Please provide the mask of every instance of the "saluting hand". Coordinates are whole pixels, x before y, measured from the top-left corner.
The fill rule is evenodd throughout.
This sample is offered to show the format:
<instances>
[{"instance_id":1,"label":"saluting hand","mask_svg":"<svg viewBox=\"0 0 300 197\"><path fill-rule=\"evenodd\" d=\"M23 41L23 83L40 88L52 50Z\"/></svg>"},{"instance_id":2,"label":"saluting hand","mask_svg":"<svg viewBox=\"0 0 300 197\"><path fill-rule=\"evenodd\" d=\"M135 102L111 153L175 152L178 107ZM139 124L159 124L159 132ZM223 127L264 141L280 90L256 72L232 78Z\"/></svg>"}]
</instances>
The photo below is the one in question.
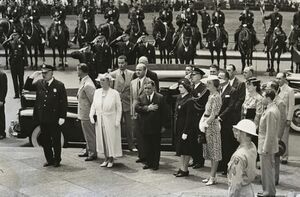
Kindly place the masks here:
<instances>
[{"instance_id":1,"label":"saluting hand","mask_svg":"<svg viewBox=\"0 0 300 197\"><path fill-rule=\"evenodd\" d=\"M183 133L182 135L182 139L185 140L187 139L187 134Z\"/></svg>"},{"instance_id":2,"label":"saluting hand","mask_svg":"<svg viewBox=\"0 0 300 197\"><path fill-rule=\"evenodd\" d=\"M34 79L41 75L42 73L42 71L35 71L35 72L31 74L29 78Z\"/></svg>"},{"instance_id":3,"label":"saluting hand","mask_svg":"<svg viewBox=\"0 0 300 197\"><path fill-rule=\"evenodd\" d=\"M64 118L59 118L58 124L60 125L60 126L64 124L65 120Z\"/></svg>"}]
</instances>

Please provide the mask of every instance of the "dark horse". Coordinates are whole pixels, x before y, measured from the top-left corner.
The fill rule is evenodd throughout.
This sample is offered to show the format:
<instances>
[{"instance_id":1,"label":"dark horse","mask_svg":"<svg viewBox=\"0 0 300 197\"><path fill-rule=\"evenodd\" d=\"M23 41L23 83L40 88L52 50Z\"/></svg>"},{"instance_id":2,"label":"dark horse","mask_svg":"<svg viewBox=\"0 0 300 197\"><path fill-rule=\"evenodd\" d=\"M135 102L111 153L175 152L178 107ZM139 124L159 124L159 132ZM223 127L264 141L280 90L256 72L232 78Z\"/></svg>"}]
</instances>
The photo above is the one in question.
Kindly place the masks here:
<instances>
[{"instance_id":1,"label":"dark horse","mask_svg":"<svg viewBox=\"0 0 300 197\"><path fill-rule=\"evenodd\" d=\"M136 11L133 11L131 12L130 21L127 27L126 32L127 33L129 34L130 38L129 40L133 43L136 43L139 37L140 39L141 35L142 37L143 31L138 20L137 19L137 15Z\"/></svg>"},{"instance_id":2,"label":"dark horse","mask_svg":"<svg viewBox=\"0 0 300 197\"><path fill-rule=\"evenodd\" d=\"M226 68L227 61L227 57L226 50L228 49L223 48L223 45L224 41L222 38L221 31L219 27L212 25L211 24L208 28L206 36L207 44L208 44L208 48L211 54L211 59L212 65L214 62L214 51L216 51L217 55L217 65L220 66L220 55L221 51L222 51L224 62L224 68Z\"/></svg>"},{"instance_id":3,"label":"dark horse","mask_svg":"<svg viewBox=\"0 0 300 197\"><path fill-rule=\"evenodd\" d=\"M190 62L193 63L195 56L196 48L196 44L193 43L193 34L192 29L189 25L185 25L187 26L184 26L181 34L179 39L177 43L177 47L175 52L174 53L175 59L175 63L178 64L178 58L180 62L182 64L190 64Z\"/></svg>"},{"instance_id":4,"label":"dark horse","mask_svg":"<svg viewBox=\"0 0 300 197\"><path fill-rule=\"evenodd\" d=\"M81 48L83 47L85 43L93 41L94 39L98 34L97 29L92 23L88 23L87 19L79 18L78 21L78 37L79 47Z\"/></svg>"},{"instance_id":5,"label":"dark horse","mask_svg":"<svg viewBox=\"0 0 300 197\"><path fill-rule=\"evenodd\" d=\"M243 27L240 32L238 36L238 48L240 52L241 56L242 68L242 72L247 64L248 67L252 65L253 52L253 48L252 35L250 31L247 27Z\"/></svg>"},{"instance_id":6,"label":"dark horse","mask_svg":"<svg viewBox=\"0 0 300 197\"><path fill-rule=\"evenodd\" d=\"M293 66L294 60L294 54L298 52L300 49L300 29L299 27L295 27L290 34L289 39L289 45L291 48L291 71L293 72L294 68L294 64ZM300 63L297 63L296 61L296 73L299 73L300 71Z\"/></svg>"},{"instance_id":7,"label":"dark horse","mask_svg":"<svg viewBox=\"0 0 300 197\"><path fill-rule=\"evenodd\" d=\"M159 47L161 64L172 63L172 59L170 55L170 53L172 49L172 44L174 31L173 31L165 24L161 21L161 19L154 18L153 21L153 36L155 39L155 41Z\"/></svg>"},{"instance_id":8,"label":"dark horse","mask_svg":"<svg viewBox=\"0 0 300 197\"><path fill-rule=\"evenodd\" d=\"M39 33L38 28L33 22L31 19L27 18L26 17L23 21L24 33L24 40L26 45L29 52L30 59L31 63L31 68L33 68L33 63L32 56L33 58L32 49L33 46L34 52L35 63L34 68L37 69L38 61L38 52L39 52L43 60L43 64L45 61L45 44L42 44L42 39Z\"/></svg>"},{"instance_id":9,"label":"dark horse","mask_svg":"<svg viewBox=\"0 0 300 197\"><path fill-rule=\"evenodd\" d=\"M49 47L52 48L53 54L53 66L56 67L56 56L55 49L58 49L60 61L61 61L62 69L64 70L67 65L66 63L65 65L66 60L68 44L69 39L69 35L66 35L65 31L61 23L57 21L54 21L52 26L50 27L49 32L49 38L48 36L49 43Z\"/></svg>"},{"instance_id":10,"label":"dark horse","mask_svg":"<svg viewBox=\"0 0 300 197\"><path fill-rule=\"evenodd\" d=\"M275 72L274 67L275 55L277 52L277 72L279 72L280 58L282 53L285 46L285 42L284 44L286 37L284 33L278 28L276 30L275 28L269 39L267 43L267 51L266 49L268 64L267 72L269 72L269 76L273 76L274 72Z\"/></svg>"},{"instance_id":11,"label":"dark horse","mask_svg":"<svg viewBox=\"0 0 300 197\"><path fill-rule=\"evenodd\" d=\"M13 32L22 32L22 29L18 29L14 24L7 19L3 18L1 19L0 20L0 42L1 44L8 39ZM5 68L8 69L9 61L8 62L8 57L9 49L5 48L4 47L5 53L6 64Z\"/></svg>"}]
</instances>

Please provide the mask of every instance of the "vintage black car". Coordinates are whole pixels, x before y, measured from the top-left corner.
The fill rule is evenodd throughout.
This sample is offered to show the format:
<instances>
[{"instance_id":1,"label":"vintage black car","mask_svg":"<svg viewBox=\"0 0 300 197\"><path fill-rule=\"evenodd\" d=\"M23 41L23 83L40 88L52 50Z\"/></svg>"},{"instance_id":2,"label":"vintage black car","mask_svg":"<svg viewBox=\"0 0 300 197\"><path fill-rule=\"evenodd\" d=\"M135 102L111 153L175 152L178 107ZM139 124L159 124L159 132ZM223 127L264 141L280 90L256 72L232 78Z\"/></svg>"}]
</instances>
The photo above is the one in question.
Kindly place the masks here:
<instances>
[{"instance_id":1,"label":"vintage black car","mask_svg":"<svg viewBox=\"0 0 300 197\"><path fill-rule=\"evenodd\" d=\"M40 134L40 128L37 122L33 121L33 108L35 100L35 92L24 91L21 100L21 108L18 114L18 124L14 128L11 133L15 137L22 138L26 138L28 137L31 144L36 147L39 146L38 137ZM171 90L169 87L185 76L185 70L184 72L185 65L164 65L157 64L153 65L149 65L149 68L157 73L160 83L160 93L166 97L168 105L171 124L168 124L173 126L173 111L175 104L177 92L176 90ZM65 123L61 128L62 134L62 138L61 140L63 145L66 146L69 144L83 144L85 143L80 122L77 118L77 107L78 103L76 95L78 89L70 88L66 87L67 90L68 100L67 117ZM162 139L161 144L165 147L172 147L173 143L173 131L172 126L162 134ZM126 145L126 138L124 133L122 133L122 142L125 147ZM207 66L196 66L203 69L207 74L209 71ZM130 69L134 69L134 66L131 66Z\"/></svg>"}]
</instances>

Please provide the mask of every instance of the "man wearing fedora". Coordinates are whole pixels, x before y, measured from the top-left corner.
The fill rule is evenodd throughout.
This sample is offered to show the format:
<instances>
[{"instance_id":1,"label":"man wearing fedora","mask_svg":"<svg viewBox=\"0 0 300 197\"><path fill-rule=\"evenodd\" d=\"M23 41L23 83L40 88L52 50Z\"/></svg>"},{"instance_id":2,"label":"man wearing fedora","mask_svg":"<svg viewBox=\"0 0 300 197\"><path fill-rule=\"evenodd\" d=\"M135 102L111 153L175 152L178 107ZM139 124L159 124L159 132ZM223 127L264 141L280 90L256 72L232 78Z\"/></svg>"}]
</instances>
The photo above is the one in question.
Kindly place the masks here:
<instances>
[{"instance_id":1,"label":"man wearing fedora","mask_svg":"<svg viewBox=\"0 0 300 197\"><path fill-rule=\"evenodd\" d=\"M257 150L255 144L251 140L252 136L257 136L256 131L256 126L254 122L247 119L242 119L238 124L233 126L233 130L234 136L240 144L239 146L232 156L228 165L228 174L227 176L229 185L228 194L229 197L243 197L254 196L254 192L253 190L252 183L256 176L256 164Z\"/></svg>"},{"instance_id":2,"label":"man wearing fedora","mask_svg":"<svg viewBox=\"0 0 300 197\"><path fill-rule=\"evenodd\" d=\"M274 101L276 95L275 91L271 90L265 90L262 95L263 97L262 102L266 109L263 113L261 117L259 125L258 140L258 153L260 157L261 165L261 176L263 192L256 195L258 196L276 196L275 179L275 160L274 156L278 151L278 135L280 127L280 112L277 106Z\"/></svg>"},{"instance_id":3,"label":"man wearing fedora","mask_svg":"<svg viewBox=\"0 0 300 197\"><path fill-rule=\"evenodd\" d=\"M44 165L44 167L50 166L59 167L61 160L61 133L60 126L64 124L67 112L67 99L66 90L64 84L53 77L54 66L44 64L41 71L37 71L30 75L27 79L25 84L24 89L31 91L36 91L36 98L34 108L33 116L35 120L39 123L41 129L40 142L43 148L45 157L47 161ZM37 80L37 79L42 74L42 79Z\"/></svg>"}]
</instances>

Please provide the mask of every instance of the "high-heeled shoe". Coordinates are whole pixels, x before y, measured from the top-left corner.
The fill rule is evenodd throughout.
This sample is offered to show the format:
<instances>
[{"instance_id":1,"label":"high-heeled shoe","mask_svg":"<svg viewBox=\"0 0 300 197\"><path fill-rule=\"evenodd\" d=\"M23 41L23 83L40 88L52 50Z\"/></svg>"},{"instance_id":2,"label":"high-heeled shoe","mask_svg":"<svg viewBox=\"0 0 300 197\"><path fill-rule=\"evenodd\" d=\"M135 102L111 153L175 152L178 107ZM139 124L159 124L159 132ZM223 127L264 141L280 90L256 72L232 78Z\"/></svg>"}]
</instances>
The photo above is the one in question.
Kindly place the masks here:
<instances>
[{"instance_id":1,"label":"high-heeled shoe","mask_svg":"<svg viewBox=\"0 0 300 197\"><path fill-rule=\"evenodd\" d=\"M108 168L112 168L114 163L112 162L108 162L107 167Z\"/></svg>"},{"instance_id":2,"label":"high-heeled shoe","mask_svg":"<svg viewBox=\"0 0 300 197\"><path fill-rule=\"evenodd\" d=\"M101 167L106 167L107 166L109 162L108 161L104 161L100 166Z\"/></svg>"},{"instance_id":3,"label":"high-heeled shoe","mask_svg":"<svg viewBox=\"0 0 300 197\"><path fill-rule=\"evenodd\" d=\"M216 178L217 177L210 177L208 181L207 181L205 185L207 186L214 185L217 183Z\"/></svg>"}]
</instances>

